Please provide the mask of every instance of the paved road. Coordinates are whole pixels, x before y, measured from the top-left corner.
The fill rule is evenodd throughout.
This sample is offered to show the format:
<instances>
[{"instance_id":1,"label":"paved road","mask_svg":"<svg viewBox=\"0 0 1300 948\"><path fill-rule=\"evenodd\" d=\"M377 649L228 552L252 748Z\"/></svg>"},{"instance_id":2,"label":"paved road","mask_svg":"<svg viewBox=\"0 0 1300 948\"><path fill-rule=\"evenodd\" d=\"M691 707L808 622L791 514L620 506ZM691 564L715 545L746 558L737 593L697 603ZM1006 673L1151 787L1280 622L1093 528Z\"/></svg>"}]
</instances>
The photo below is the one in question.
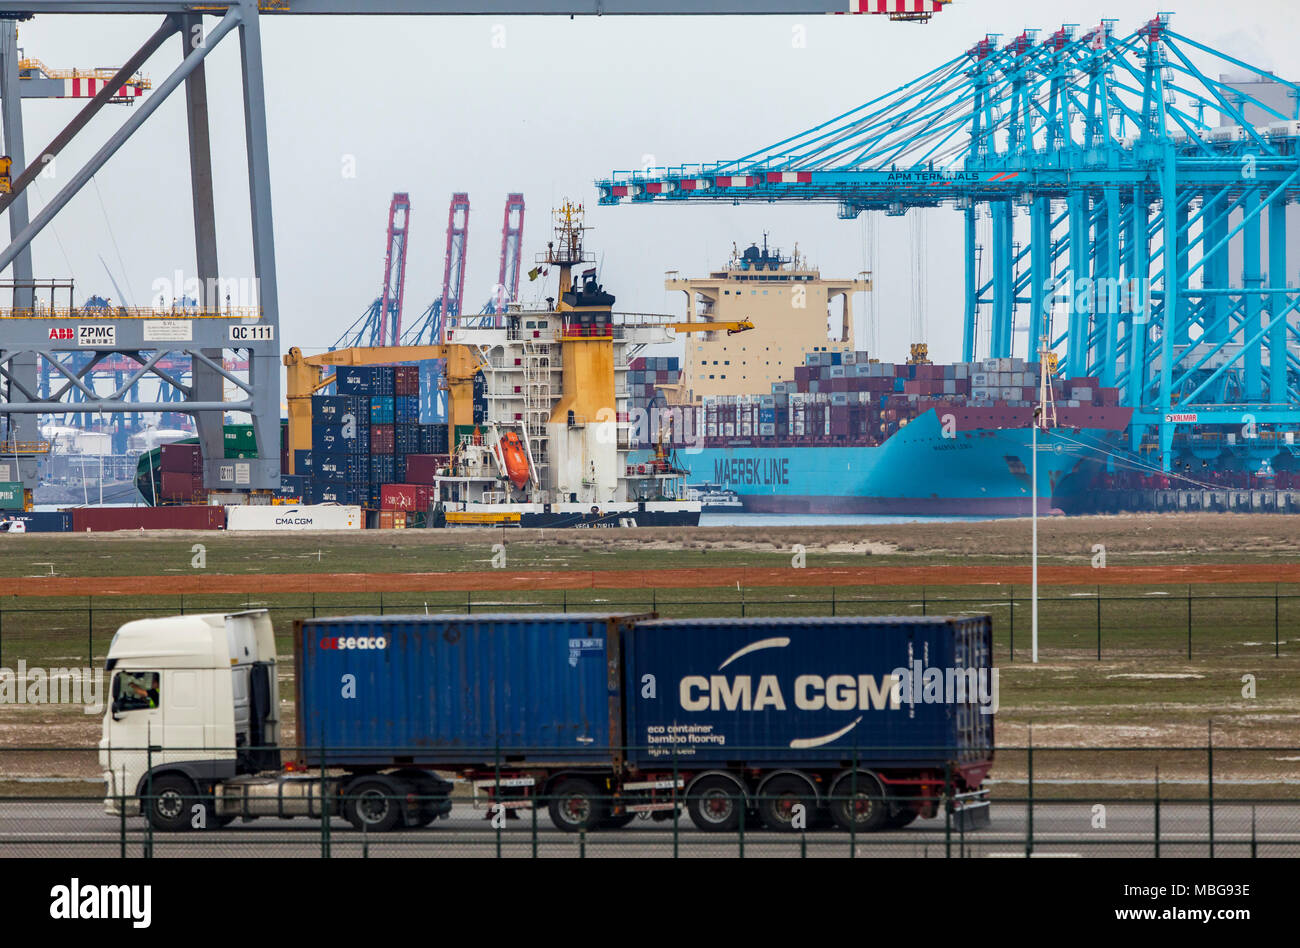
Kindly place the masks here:
<instances>
[{"instance_id":1,"label":"paved road","mask_svg":"<svg viewBox=\"0 0 1300 948\"><path fill-rule=\"evenodd\" d=\"M524 813L498 834L480 812L459 804L450 817L427 828L365 838L340 819L331 823L331 855L383 857L496 857L531 857L535 851L531 813ZM117 857L122 851L120 823L90 801L0 801L0 857ZM1094 814L1090 805L1039 804L1032 820L1035 857L1154 856L1155 811L1149 803L1108 805L1105 828L1093 828ZM554 830L545 814L537 814L536 855L548 857L657 856L732 857L742 854L738 835L702 834L683 818L675 838L672 822L637 821L625 829L592 833L583 839ZM947 844L943 819L920 820L903 830L858 836L852 843L856 855L942 858L948 850L953 856L1024 857L1029 828L1024 806L993 806L991 827L965 835L954 832ZM205 832L153 835L153 853L159 857L195 857L318 856L321 852L321 826L314 822L263 819ZM1253 839L1258 856L1300 856L1300 801L1260 805L1255 809L1253 832L1251 806L1217 804L1214 816L1214 856L1250 857ZM852 845L847 833L829 829L793 836L758 830L744 834L743 853L746 857L848 856ZM1165 804L1160 807L1160 856L1209 856L1209 818L1205 805ZM126 856L140 857L149 843L141 818L127 819Z\"/></svg>"}]
</instances>

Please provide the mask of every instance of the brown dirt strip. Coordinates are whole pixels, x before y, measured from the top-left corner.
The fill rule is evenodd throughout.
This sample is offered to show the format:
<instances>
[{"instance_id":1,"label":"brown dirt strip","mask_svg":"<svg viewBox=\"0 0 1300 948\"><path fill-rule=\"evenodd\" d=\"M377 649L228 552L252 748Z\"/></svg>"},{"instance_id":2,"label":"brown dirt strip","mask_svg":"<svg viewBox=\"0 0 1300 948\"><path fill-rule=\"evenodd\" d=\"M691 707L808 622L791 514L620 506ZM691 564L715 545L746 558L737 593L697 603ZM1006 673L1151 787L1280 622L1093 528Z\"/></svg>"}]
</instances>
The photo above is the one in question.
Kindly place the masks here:
<instances>
[{"instance_id":1,"label":"brown dirt strip","mask_svg":"<svg viewBox=\"0 0 1300 948\"><path fill-rule=\"evenodd\" d=\"M421 573L268 574L207 574L125 577L39 577L0 579L0 595L26 597L130 595L330 593L661 588L760 587L803 586L950 586L1012 583L1021 586L1031 583L1031 567L893 566L868 568L684 568L651 570L592 570L503 572L494 570ZM1097 570L1088 566L1040 566L1038 579L1042 585L1106 586L1224 583L1300 583L1300 563L1111 567Z\"/></svg>"}]
</instances>

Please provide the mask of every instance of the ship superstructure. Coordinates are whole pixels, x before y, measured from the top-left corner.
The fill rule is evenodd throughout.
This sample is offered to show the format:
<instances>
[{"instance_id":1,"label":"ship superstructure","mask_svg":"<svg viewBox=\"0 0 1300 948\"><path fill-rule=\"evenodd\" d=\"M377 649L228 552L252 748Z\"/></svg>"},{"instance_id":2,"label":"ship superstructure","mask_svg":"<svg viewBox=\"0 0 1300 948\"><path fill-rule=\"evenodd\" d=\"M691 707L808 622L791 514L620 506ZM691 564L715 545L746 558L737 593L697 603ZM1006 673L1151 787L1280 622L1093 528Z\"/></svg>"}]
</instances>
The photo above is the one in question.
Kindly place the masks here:
<instances>
[{"instance_id":1,"label":"ship superstructure","mask_svg":"<svg viewBox=\"0 0 1300 948\"><path fill-rule=\"evenodd\" d=\"M805 352L854 352L853 295L872 290L869 273L850 280L826 279L795 250L789 258L770 248L765 235L761 247L755 243L743 251L736 249L726 267L710 273L707 278L682 278L671 274L665 282L666 289L685 293L688 321L747 319L753 322L754 330L740 337L687 340L682 378L685 401L696 401L708 396L753 394L768 391L771 384L790 378L796 366L803 366Z\"/></svg>"},{"instance_id":2,"label":"ship superstructure","mask_svg":"<svg viewBox=\"0 0 1300 948\"><path fill-rule=\"evenodd\" d=\"M539 307L510 303L503 326L447 325L445 344L469 347L478 357L482 382L475 387L474 426L455 426L450 464L435 480L435 497L449 522L517 522L523 525L605 525L692 524L698 522L700 502L686 498L685 475L663 451L635 462L632 457L638 419L628 416L628 361L646 346L671 342L683 328L661 317L615 314L615 297L599 284L593 256L583 248L582 206L567 203L556 212L555 237L538 257L536 275L557 270L558 292ZM526 477L510 475L526 468Z\"/></svg>"}]
</instances>

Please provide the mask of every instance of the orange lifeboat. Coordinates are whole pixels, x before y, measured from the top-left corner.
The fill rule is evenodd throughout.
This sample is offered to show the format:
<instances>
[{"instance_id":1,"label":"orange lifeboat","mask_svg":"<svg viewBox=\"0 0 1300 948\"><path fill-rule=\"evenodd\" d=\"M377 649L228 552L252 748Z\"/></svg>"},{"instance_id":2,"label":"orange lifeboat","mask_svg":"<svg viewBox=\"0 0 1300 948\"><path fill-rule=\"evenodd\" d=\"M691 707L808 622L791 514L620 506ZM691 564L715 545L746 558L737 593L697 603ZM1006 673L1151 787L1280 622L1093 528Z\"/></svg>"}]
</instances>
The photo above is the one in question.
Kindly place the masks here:
<instances>
[{"instance_id":1,"label":"orange lifeboat","mask_svg":"<svg viewBox=\"0 0 1300 948\"><path fill-rule=\"evenodd\" d=\"M509 481L517 489L522 490L528 482L530 477L527 455L518 434L513 431L508 431L500 438L500 449Z\"/></svg>"}]
</instances>

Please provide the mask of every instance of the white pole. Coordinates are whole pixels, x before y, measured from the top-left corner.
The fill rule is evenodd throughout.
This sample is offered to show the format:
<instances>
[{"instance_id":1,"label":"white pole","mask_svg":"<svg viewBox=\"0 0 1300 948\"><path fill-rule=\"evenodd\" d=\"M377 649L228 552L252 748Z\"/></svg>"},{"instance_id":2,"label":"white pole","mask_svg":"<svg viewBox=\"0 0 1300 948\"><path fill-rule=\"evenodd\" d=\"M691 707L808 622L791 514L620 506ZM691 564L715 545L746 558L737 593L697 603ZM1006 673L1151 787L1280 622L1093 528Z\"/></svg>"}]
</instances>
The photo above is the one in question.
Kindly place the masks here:
<instances>
[{"instance_id":1,"label":"white pole","mask_svg":"<svg viewBox=\"0 0 1300 948\"><path fill-rule=\"evenodd\" d=\"M1036 413L1033 418L1033 429L1031 441L1032 465L1031 463L1032 499L1031 517L1032 521L1032 580L1031 601L1032 663L1037 663L1038 659L1038 541L1037 508L1037 440L1038 418Z\"/></svg>"}]
</instances>

